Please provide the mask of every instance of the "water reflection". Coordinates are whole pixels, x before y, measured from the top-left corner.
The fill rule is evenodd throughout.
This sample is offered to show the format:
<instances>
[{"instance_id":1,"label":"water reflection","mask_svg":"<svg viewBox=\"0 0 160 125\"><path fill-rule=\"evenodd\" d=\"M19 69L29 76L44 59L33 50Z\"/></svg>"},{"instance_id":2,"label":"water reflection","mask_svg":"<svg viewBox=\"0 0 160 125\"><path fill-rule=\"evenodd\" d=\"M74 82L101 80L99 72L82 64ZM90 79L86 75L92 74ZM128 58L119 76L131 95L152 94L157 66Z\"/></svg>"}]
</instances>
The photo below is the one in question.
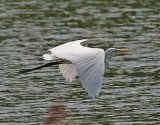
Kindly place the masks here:
<instances>
[{"instance_id":1,"label":"water reflection","mask_svg":"<svg viewBox=\"0 0 160 125\"><path fill-rule=\"evenodd\" d=\"M56 124L61 121L62 121L63 118L64 120L66 109L67 108L63 105L53 105L50 109L49 113L48 118L47 118L45 123L48 124L52 125L50 124Z\"/></svg>"},{"instance_id":2,"label":"water reflection","mask_svg":"<svg viewBox=\"0 0 160 125\"><path fill-rule=\"evenodd\" d=\"M61 104L57 104L52 106L51 106L49 110L48 116L45 121L45 124L48 125L59 125L63 124L68 125L78 125L74 119L69 116L68 116L67 112L68 114L67 109L68 111L67 106Z\"/></svg>"}]
</instances>

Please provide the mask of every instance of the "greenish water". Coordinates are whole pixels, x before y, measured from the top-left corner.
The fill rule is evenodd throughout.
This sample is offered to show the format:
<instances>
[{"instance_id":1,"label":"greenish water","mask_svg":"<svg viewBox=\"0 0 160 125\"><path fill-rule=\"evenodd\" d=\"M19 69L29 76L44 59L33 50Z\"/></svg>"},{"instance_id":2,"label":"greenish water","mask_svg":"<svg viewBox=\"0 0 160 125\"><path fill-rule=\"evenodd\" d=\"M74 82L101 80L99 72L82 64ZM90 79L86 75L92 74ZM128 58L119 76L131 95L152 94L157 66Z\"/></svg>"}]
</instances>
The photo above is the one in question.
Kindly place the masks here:
<instances>
[{"instance_id":1,"label":"greenish water","mask_svg":"<svg viewBox=\"0 0 160 125\"><path fill-rule=\"evenodd\" d=\"M160 33L160 2L155 0L93 0L41 0L1 0L0 3L0 87L0 125L24 125L31 125L44 124L47 118L50 107L56 105L65 105L65 110L64 115L61 121L72 122L71 124L86 124L103 125L114 124L118 125L133 124L160 124ZM103 85L99 97L95 99L89 98L78 80L70 84L66 82L59 72L58 66L47 68L24 75L18 75L17 72L20 69L34 67L48 62L42 59L42 55L49 49L58 45L71 41L85 38L89 39L89 46L106 49L111 47L128 49L132 50L132 54L119 54L109 58L110 65L110 69L105 72Z\"/></svg>"}]
</instances>

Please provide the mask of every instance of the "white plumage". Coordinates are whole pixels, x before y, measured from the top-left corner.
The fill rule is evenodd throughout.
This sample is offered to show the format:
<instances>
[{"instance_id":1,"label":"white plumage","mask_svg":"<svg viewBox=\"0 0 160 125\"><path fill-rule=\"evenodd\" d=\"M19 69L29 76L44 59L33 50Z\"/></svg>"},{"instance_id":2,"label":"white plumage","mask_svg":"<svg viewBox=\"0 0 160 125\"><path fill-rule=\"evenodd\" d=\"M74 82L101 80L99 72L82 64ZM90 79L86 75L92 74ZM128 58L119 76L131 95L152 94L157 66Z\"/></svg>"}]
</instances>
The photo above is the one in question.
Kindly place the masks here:
<instances>
[{"instance_id":1,"label":"white plumage","mask_svg":"<svg viewBox=\"0 0 160 125\"><path fill-rule=\"evenodd\" d=\"M54 48L50 49L51 54L47 54L43 55L43 57L46 61L47 60L64 61L64 64L60 64L59 67L60 71L66 79L67 81L71 82L76 78L74 77L79 76L79 79L82 83L82 85L88 93L88 95L94 98L96 96L98 96L101 89L101 86L103 81L104 69L109 67L109 64L107 60L107 57L113 54L115 54L119 52L131 52L128 50L126 50L111 48L104 52L104 50L103 49L95 48L91 48L87 47L87 39L82 39L84 40L79 40L63 44Z\"/></svg>"},{"instance_id":2,"label":"white plumage","mask_svg":"<svg viewBox=\"0 0 160 125\"><path fill-rule=\"evenodd\" d=\"M76 66L73 64L60 64L59 66L60 72L64 75L62 76L66 78L66 81L71 82L75 79L76 76L78 76L77 69L76 71Z\"/></svg>"},{"instance_id":3,"label":"white plumage","mask_svg":"<svg viewBox=\"0 0 160 125\"><path fill-rule=\"evenodd\" d=\"M67 81L72 82L72 80L74 80L76 76L79 76L79 79L82 83L82 85L88 93L89 95L93 97L98 96L101 86L103 80L104 68L104 55L105 57L104 51L103 49L91 48L86 47L87 43L87 39L83 39L85 40L79 40L72 42L66 43L64 44L51 49L48 51L51 51L51 54L47 54L43 55L44 59L47 60L64 60L69 62L72 64L60 64L59 67L60 71L66 79Z\"/></svg>"}]
</instances>

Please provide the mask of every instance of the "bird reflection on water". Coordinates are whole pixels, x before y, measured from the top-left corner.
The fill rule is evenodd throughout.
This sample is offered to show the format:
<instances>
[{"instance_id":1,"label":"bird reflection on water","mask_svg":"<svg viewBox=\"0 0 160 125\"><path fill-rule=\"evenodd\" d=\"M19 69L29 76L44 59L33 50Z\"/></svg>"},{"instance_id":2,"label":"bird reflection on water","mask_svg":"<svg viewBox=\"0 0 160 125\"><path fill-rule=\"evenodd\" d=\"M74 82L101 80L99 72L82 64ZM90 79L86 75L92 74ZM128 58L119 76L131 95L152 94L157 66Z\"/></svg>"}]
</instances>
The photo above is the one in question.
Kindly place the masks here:
<instances>
[{"instance_id":1,"label":"bird reflection on water","mask_svg":"<svg viewBox=\"0 0 160 125\"><path fill-rule=\"evenodd\" d=\"M45 121L45 125L55 125L59 124L72 125L78 125L73 119L73 118L65 116L68 114L66 114L67 112L66 113L67 108L66 106L61 104L57 104L57 105L50 106L52 107L48 110L50 110L48 114L48 116Z\"/></svg>"},{"instance_id":2,"label":"bird reflection on water","mask_svg":"<svg viewBox=\"0 0 160 125\"><path fill-rule=\"evenodd\" d=\"M66 107L63 105L53 105L50 109L48 117L46 121L46 124L55 124L60 121L60 120L64 118Z\"/></svg>"}]
</instances>

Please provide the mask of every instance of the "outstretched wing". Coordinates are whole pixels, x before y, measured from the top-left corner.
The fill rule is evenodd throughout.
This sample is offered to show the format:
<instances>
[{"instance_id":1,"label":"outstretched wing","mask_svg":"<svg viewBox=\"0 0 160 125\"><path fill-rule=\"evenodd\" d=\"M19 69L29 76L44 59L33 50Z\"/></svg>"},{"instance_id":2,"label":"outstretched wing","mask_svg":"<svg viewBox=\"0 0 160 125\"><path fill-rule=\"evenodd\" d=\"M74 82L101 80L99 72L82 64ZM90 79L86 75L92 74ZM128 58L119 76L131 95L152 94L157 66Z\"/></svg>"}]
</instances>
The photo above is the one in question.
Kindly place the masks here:
<instances>
[{"instance_id":1,"label":"outstretched wing","mask_svg":"<svg viewBox=\"0 0 160 125\"><path fill-rule=\"evenodd\" d=\"M84 57L83 57L77 61L76 62L75 64L79 75L80 76L79 79L82 83L82 85L88 93L88 95L93 97L98 96L101 89L102 81L103 83L104 67L105 69L104 64L104 51L101 51L97 50L99 51L95 50L97 51L96 53L92 55L93 54L89 55L89 54Z\"/></svg>"},{"instance_id":2,"label":"outstretched wing","mask_svg":"<svg viewBox=\"0 0 160 125\"><path fill-rule=\"evenodd\" d=\"M80 76L79 79L82 83L82 85L88 93L88 95L93 97L93 98L99 94L101 88L103 77L105 65L104 67L104 50L101 49L84 47L81 45L87 40L79 40L77 41L76 41L64 44L60 46L50 49L51 53L53 54L60 59L68 60L69 61L76 66L76 69L79 76Z\"/></svg>"}]
</instances>

